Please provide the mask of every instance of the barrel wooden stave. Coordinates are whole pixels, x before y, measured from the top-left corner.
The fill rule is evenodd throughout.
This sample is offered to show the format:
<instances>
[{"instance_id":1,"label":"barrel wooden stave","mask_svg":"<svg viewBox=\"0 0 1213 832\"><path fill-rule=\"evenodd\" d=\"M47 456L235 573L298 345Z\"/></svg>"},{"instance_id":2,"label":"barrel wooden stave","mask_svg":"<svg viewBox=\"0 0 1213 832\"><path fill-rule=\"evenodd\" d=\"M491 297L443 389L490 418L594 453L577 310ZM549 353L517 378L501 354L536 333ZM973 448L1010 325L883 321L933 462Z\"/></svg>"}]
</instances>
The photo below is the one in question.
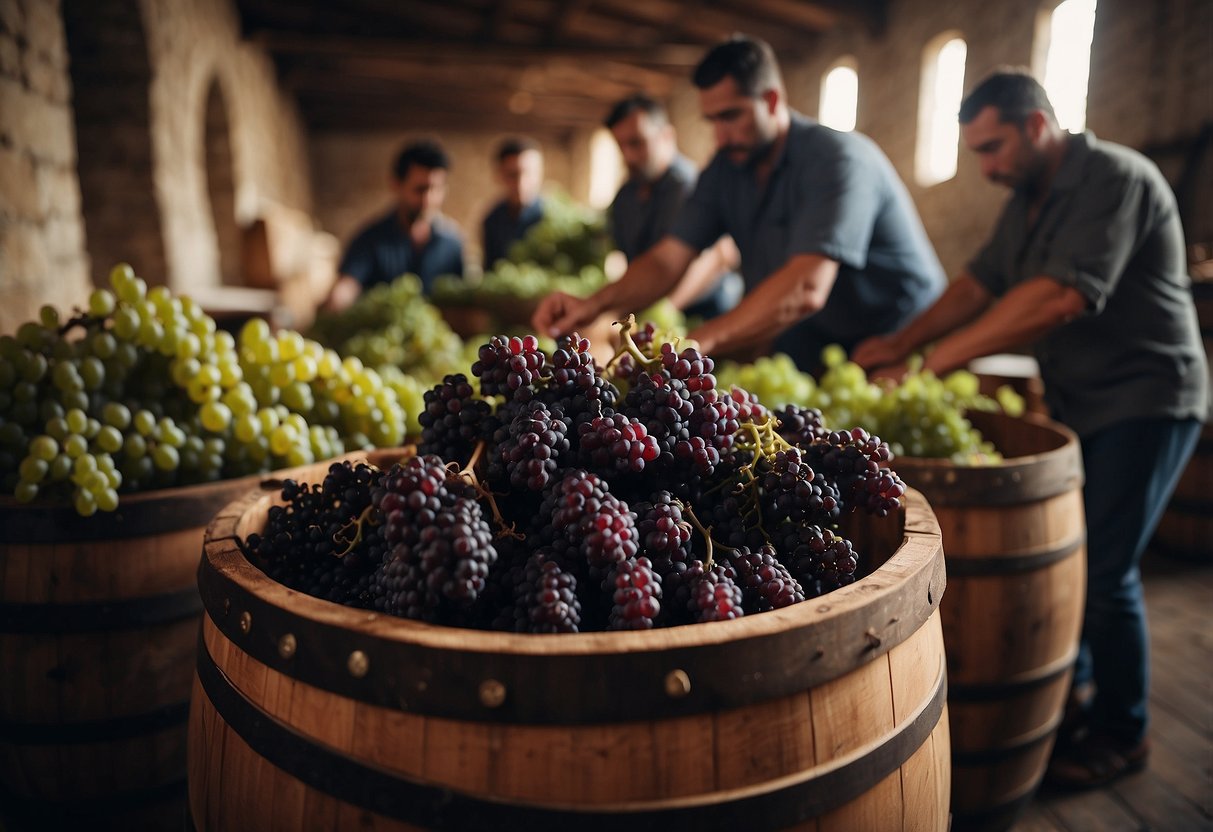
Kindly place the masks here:
<instances>
[{"instance_id":1,"label":"barrel wooden stave","mask_svg":"<svg viewBox=\"0 0 1213 832\"><path fill-rule=\"evenodd\" d=\"M949 672L949 705L954 786L952 800L954 829L1006 830L1042 779L1068 691L1081 630L1085 592L1085 536L1081 460L1077 437L1065 428L1037 415L1016 419L994 414L973 414L973 422L1004 454L1006 465L963 468L946 461L898 458L892 465L907 482L925 493L939 521L948 563L949 592L940 607Z\"/></svg>"},{"instance_id":2,"label":"barrel wooden stave","mask_svg":"<svg viewBox=\"0 0 1213 832\"><path fill-rule=\"evenodd\" d=\"M259 828L296 829L304 816L310 828L343 828L336 824L357 822L376 829L418 829L414 818L376 812L318 788L267 760L226 718L232 707L211 701L219 677L265 718L287 729L308 748L323 749L390 775L404 788L422 784L481 800L560 810L573 806L589 825L608 816L641 829L654 812L747 799L849 763L869 760L922 721L930 701L937 701L936 716L904 760L857 797L786 828L822 830L946 828L950 775L948 729L943 702L943 636L936 604L943 588L941 572L915 601L930 613L908 636L879 647L887 622L874 619L869 634L853 633L852 668L839 678L758 701L655 719L621 712L612 719L572 724L450 718L361 701L292 678L246 652L242 634L211 614L204 616L203 644L190 719L191 814L198 829L223 829L236 817L256 817ZM564 652L571 647L590 658L601 645L622 652L703 647L695 634L711 634L722 644L756 624L755 640L780 621L806 616L828 620L840 609L869 600L878 611L890 585L912 570L895 559L869 578L830 596L752 619L645 633L536 637L450 630L368 615L290 593L289 605L296 614L343 622L383 637L447 640L453 646ZM233 573L238 582L273 583L242 568ZM268 817L262 795L282 791ZM788 656L789 664L814 662L811 645L801 657ZM220 677L203 676L203 661L213 661ZM206 558L237 556L208 545ZM237 595L228 617L239 614ZM518 828L503 820L492 828Z\"/></svg>"},{"instance_id":3,"label":"barrel wooden stave","mask_svg":"<svg viewBox=\"0 0 1213 832\"><path fill-rule=\"evenodd\" d=\"M179 829L184 808L187 720L201 607L196 588L198 556L206 527L217 510L264 482L268 488L285 476L312 477L329 462L276 472L267 479L257 476L123 496L118 512L82 519L67 505L21 505L9 498L0 499L0 666L6 669L0 680L0 813L13 830L88 823L108 828Z\"/></svg>"}]
</instances>

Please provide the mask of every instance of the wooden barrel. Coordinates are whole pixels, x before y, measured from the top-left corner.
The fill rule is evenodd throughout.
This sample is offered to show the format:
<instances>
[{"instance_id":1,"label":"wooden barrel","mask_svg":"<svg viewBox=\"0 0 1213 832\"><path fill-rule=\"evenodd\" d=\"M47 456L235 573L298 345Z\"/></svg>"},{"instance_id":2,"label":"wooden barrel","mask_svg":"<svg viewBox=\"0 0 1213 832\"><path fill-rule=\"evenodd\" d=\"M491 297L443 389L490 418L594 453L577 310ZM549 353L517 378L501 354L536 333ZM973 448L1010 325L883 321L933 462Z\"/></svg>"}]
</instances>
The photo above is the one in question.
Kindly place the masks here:
<instances>
[{"instance_id":1,"label":"wooden barrel","mask_svg":"<svg viewBox=\"0 0 1213 832\"><path fill-rule=\"evenodd\" d=\"M1085 522L1082 495L1083 475L1079 440L1068 428L1037 415L1016 419L999 414L972 414L972 421L1006 458L1001 466L963 467L944 460L897 458L892 465L906 482L924 493L938 518L946 551L949 589L941 610L948 667L953 773L952 810L954 829L1007 829L1034 794L1044 773L1068 692L1081 629L1085 591Z\"/></svg>"},{"instance_id":2,"label":"wooden barrel","mask_svg":"<svg viewBox=\"0 0 1213 832\"><path fill-rule=\"evenodd\" d=\"M1162 552L1182 559L1208 562L1213 560L1213 409L1211 409L1194 454L1182 474L1166 510L1155 532L1152 546ZM1210 372L1210 382L1213 386L1213 280L1193 281L1192 290Z\"/></svg>"},{"instance_id":3,"label":"wooden barrel","mask_svg":"<svg viewBox=\"0 0 1213 832\"><path fill-rule=\"evenodd\" d=\"M122 496L118 511L82 518L68 505L23 505L5 497L0 504L0 730L0 827L44 829L86 823L92 828L180 830L185 815L186 729L201 605L195 578L206 523L223 507L258 484L259 477Z\"/></svg>"},{"instance_id":4,"label":"wooden barrel","mask_svg":"<svg viewBox=\"0 0 1213 832\"><path fill-rule=\"evenodd\" d=\"M254 494L230 506L210 525L198 582L206 606L190 717L189 780L191 818L198 830L247 829L508 830L704 830L708 829L945 830L948 822L949 754L942 633L937 607L945 582L938 527L922 496L911 491L905 512L857 541L879 567L848 588L788 608L738 620L642 632L534 636L445 628L347 608L289 591L248 562L236 541L262 527L271 499Z\"/></svg>"}]
</instances>

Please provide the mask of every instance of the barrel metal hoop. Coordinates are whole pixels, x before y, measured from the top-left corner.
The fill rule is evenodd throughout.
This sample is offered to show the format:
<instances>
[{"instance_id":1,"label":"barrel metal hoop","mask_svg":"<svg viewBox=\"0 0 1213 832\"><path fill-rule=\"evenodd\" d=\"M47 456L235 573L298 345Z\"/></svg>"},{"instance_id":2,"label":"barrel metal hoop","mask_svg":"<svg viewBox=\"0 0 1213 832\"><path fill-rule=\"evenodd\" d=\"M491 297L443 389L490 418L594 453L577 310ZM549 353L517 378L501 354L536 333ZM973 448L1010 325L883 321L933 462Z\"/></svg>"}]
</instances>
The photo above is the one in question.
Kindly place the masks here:
<instances>
[{"instance_id":1,"label":"barrel metal hoop","mask_svg":"<svg viewBox=\"0 0 1213 832\"><path fill-rule=\"evenodd\" d=\"M1041 569L1068 558L1086 545L1085 529L1081 534L1057 547L1016 556L977 555L946 553L947 570L949 577L989 577L1033 571Z\"/></svg>"},{"instance_id":2,"label":"barrel metal hoop","mask_svg":"<svg viewBox=\"0 0 1213 832\"><path fill-rule=\"evenodd\" d=\"M203 690L218 715L255 753L306 785L346 803L391 818L437 830L504 832L508 830L578 830L582 832L617 832L621 827L637 832L663 832L717 828L776 829L799 823L827 812L863 794L903 765L926 741L941 718L948 688L942 658L931 696L883 742L826 770L782 778L772 787L770 783L726 793L666 801L631 802L614 806L586 807L529 805L467 794L366 765L302 735L261 710L230 682L201 640L198 649L198 676Z\"/></svg>"},{"instance_id":3,"label":"barrel metal hoop","mask_svg":"<svg viewBox=\"0 0 1213 832\"><path fill-rule=\"evenodd\" d=\"M1015 738L1006 744L994 747L970 750L958 749L953 743L952 752L952 759L954 766L962 768L987 766L1020 756L1043 743L1053 738L1061 721L1062 714L1058 714L1045 724L1020 737Z\"/></svg>"},{"instance_id":4,"label":"barrel metal hoop","mask_svg":"<svg viewBox=\"0 0 1213 832\"><path fill-rule=\"evenodd\" d=\"M6 523L0 534L0 544L59 544L77 542L87 543L102 540L119 540L165 534L203 526L217 513L243 491L248 491L252 484L243 480L232 480L209 488L187 487L156 493L154 507L135 499L140 495L123 495L119 508L112 512L100 512L88 517L81 516L72 505L29 505L20 507L20 522Z\"/></svg>"},{"instance_id":5,"label":"barrel metal hoop","mask_svg":"<svg viewBox=\"0 0 1213 832\"><path fill-rule=\"evenodd\" d=\"M995 805L970 810L952 805L951 810L957 829L1008 829L1036 795L1038 784L1033 778L1022 793L1010 799Z\"/></svg>"},{"instance_id":6,"label":"barrel metal hoop","mask_svg":"<svg viewBox=\"0 0 1213 832\"><path fill-rule=\"evenodd\" d=\"M98 818L111 817L162 803L181 803L187 795L187 784L184 777L147 788L94 797L66 799L40 799L14 793L0 780L0 814L4 819L26 824L35 829L68 828L77 829L96 828Z\"/></svg>"},{"instance_id":7,"label":"barrel metal hoop","mask_svg":"<svg viewBox=\"0 0 1213 832\"><path fill-rule=\"evenodd\" d=\"M108 742L140 738L184 725L188 720L189 700L163 706L146 713L95 720L57 723L35 723L0 720L0 743L29 746L48 745L77 745Z\"/></svg>"},{"instance_id":8,"label":"barrel metal hoop","mask_svg":"<svg viewBox=\"0 0 1213 832\"><path fill-rule=\"evenodd\" d=\"M202 599L193 585L185 589L148 597L73 603L18 603L0 602L0 633L37 634L92 633L139 628L188 619L199 615L203 610Z\"/></svg>"},{"instance_id":9,"label":"barrel metal hoop","mask_svg":"<svg viewBox=\"0 0 1213 832\"><path fill-rule=\"evenodd\" d=\"M1066 654L1046 665L995 683L965 683L952 680L949 685L949 702L958 704L983 703L1002 701L1018 695L1028 693L1052 683L1060 679L1071 671L1077 659L1078 647L1076 643Z\"/></svg>"},{"instance_id":10,"label":"barrel metal hoop","mask_svg":"<svg viewBox=\"0 0 1213 832\"><path fill-rule=\"evenodd\" d=\"M811 625L747 639L663 650L601 653L504 654L488 650L455 650L353 630L270 603L218 571L208 557L201 558L197 584L210 621L231 642L259 662L291 678L350 699L421 715L480 722L515 724L587 724L605 721L623 709L636 720L674 718L766 701L820 685L889 651L917 631L936 610L946 580L944 558L940 554L926 567L906 576L900 590L874 611L860 605L839 614L831 625L836 632L857 634L855 643L818 645ZM667 694L665 680L677 668L690 679L689 693L678 698ZM503 685L504 699L489 708L480 695L480 684L489 678ZM356 651L367 656L370 671L360 676L351 674L349 660ZM863 635L877 618L882 625L877 646ZM550 683L557 678L576 685L575 695ZM279 642L289 633L294 647L284 655ZM805 603L830 603L828 595Z\"/></svg>"}]
</instances>

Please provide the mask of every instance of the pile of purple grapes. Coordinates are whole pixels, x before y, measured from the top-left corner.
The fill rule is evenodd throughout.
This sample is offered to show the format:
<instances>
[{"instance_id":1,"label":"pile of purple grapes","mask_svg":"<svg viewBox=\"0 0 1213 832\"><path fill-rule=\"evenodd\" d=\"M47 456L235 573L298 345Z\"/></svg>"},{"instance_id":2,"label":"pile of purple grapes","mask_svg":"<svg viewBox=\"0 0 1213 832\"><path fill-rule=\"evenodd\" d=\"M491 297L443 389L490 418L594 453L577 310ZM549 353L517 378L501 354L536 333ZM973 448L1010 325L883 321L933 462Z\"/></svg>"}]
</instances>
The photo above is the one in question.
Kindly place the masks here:
<instances>
[{"instance_id":1,"label":"pile of purple grapes","mask_svg":"<svg viewBox=\"0 0 1213 832\"><path fill-rule=\"evenodd\" d=\"M286 483L263 531L244 541L249 557L277 581L330 601L450 626L535 633L639 629L732 619L794 604L854 582L860 556L838 530L839 519L855 510L882 517L897 509L906 486L889 468L889 446L863 430L829 431L817 411L790 407L773 414L743 389L717 390L711 357L657 339L650 325L637 332L623 331L624 347L605 368L597 365L584 338L563 337L549 355L534 337L491 338L466 376L452 375L426 393L418 454L383 472L365 464L334 463L321 484Z\"/></svg>"}]
</instances>

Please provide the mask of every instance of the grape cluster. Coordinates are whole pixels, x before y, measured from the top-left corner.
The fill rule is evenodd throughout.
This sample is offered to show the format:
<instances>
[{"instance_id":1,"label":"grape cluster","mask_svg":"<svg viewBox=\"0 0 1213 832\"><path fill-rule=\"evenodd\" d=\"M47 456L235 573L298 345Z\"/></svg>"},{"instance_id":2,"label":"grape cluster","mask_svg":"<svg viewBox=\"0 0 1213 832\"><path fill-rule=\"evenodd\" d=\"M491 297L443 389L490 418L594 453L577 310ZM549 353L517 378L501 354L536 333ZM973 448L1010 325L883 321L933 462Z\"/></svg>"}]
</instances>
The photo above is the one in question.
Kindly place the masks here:
<instances>
[{"instance_id":1,"label":"grape cluster","mask_svg":"<svg viewBox=\"0 0 1213 832\"><path fill-rule=\"evenodd\" d=\"M252 559L271 577L292 588L320 598L356 607L367 607L370 602L370 585L375 571L384 557L385 542L374 530L375 518L371 516L372 488L376 473L367 464L332 463L322 482L311 486L287 478L280 489L284 504L270 507L263 533L249 535L245 547Z\"/></svg>"},{"instance_id":2,"label":"grape cluster","mask_svg":"<svg viewBox=\"0 0 1213 832\"><path fill-rule=\"evenodd\" d=\"M776 417L744 389L719 387L712 359L693 348L631 335L628 323L622 333L625 355L634 362L624 396L590 356L588 342L576 337L563 338L549 354L534 337L494 337L479 348L471 378L453 373L426 394L421 452L362 486L370 498L347 506L367 513L363 531L379 537L378 560L356 601L387 613L440 624L527 633L553 633L654 628L726 620L787 607L854 581L860 558L837 528L843 513L859 509L879 516L897 508L905 486L888 470L889 447L866 431L826 432L816 411L787 408ZM618 374L620 360L606 365Z\"/></svg>"},{"instance_id":3,"label":"grape cluster","mask_svg":"<svg viewBox=\"0 0 1213 832\"><path fill-rule=\"evenodd\" d=\"M324 460L353 449L399 445L405 437L406 415L395 389L355 358L344 358L293 331L272 332L267 322L254 318L236 337L221 331L191 298L175 296L163 287L151 288L127 266L118 266L110 273L110 286L91 293L86 309L64 322L53 307L44 307L37 322L24 323L14 336L0 336L0 486L25 503L40 498L70 499L81 516L116 509L121 493L210 481Z\"/></svg>"}]
</instances>

